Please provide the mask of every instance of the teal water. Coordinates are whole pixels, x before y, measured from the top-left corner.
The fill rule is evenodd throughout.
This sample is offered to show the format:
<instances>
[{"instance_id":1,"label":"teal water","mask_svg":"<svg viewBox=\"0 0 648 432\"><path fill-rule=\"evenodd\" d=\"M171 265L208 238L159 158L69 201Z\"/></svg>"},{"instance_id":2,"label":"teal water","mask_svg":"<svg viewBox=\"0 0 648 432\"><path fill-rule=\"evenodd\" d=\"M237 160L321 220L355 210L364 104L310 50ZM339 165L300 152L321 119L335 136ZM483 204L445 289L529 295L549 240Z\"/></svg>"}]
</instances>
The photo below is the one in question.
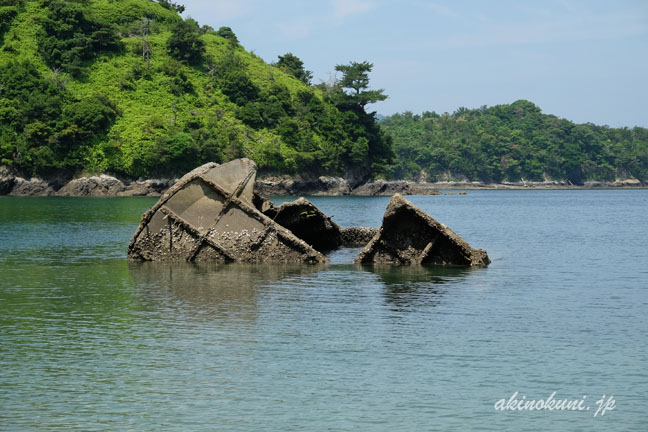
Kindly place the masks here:
<instances>
[{"instance_id":1,"label":"teal water","mask_svg":"<svg viewBox=\"0 0 648 432\"><path fill-rule=\"evenodd\" d=\"M185 431L189 430L274 431L363 430L373 431L470 430L574 430L648 430L648 246L648 190L613 191L469 191L467 196L409 197L425 211L463 236L472 246L487 249L493 262L488 269L462 270L357 267L351 263L357 249L336 251L327 266L170 265L129 263L124 252L141 214L157 200L153 198L0 198L0 430L90 430ZM311 200L342 226L360 225L379 226L388 198L322 197ZM496 411L493 404L516 393L529 399L547 398L553 391L561 399L584 399L590 411ZM616 409L594 417L601 395L613 396Z\"/></svg>"}]
</instances>

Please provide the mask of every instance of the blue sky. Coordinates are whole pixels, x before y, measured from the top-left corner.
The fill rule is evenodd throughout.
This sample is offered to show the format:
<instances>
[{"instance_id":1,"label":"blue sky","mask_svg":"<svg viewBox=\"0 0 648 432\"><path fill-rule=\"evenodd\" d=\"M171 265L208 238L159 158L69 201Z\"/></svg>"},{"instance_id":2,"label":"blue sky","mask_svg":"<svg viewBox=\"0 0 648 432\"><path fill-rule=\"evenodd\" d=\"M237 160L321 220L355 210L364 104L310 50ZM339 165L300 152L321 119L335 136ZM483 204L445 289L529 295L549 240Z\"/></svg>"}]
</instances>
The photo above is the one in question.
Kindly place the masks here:
<instances>
[{"instance_id":1,"label":"blue sky","mask_svg":"<svg viewBox=\"0 0 648 432\"><path fill-rule=\"evenodd\" d=\"M213 27L230 26L244 47L271 63L287 52L297 55L314 74L314 84L331 79L336 64L367 60L375 64L370 82L374 88L384 88L389 99L369 107L384 115L408 110L418 113L425 111L452 112L462 105L469 108L513 102L518 99L527 99L535 103L546 113L558 115L579 123L588 122L613 126L648 126L648 0L580 1L563 0L521 1L329 0L307 1L275 0L187 0L185 14Z\"/></svg>"}]
</instances>

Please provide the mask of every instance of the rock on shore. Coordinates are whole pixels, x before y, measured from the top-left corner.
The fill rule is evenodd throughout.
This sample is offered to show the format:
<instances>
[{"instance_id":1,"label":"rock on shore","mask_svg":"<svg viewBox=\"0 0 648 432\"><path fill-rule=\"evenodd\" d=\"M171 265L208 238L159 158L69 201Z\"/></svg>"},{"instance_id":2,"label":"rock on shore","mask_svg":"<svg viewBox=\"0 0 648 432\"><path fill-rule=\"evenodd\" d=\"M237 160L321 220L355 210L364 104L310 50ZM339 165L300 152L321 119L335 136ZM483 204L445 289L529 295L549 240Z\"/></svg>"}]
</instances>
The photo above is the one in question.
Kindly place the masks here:
<instances>
[{"instance_id":1,"label":"rock on shore","mask_svg":"<svg viewBox=\"0 0 648 432\"><path fill-rule=\"evenodd\" d=\"M397 193L404 195L441 195L440 191L428 184L422 183L417 183L412 181L400 180L393 181L379 180L378 181L367 183L356 188L351 193L351 195L362 196L391 196Z\"/></svg>"},{"instance_id":2,"label":"rock on shore","mask_svg":"<svg viewBox=\"0 0 648 432\"><path fill-rule=\"evenodd\" d=\"M340 177L323 176L316 179L307 180L299 178L275 177L257 180L255 188L258 192L266 196L298 196L302 195L321 196L339 196L343 195L366 196L390 196L397 192L403 195L439 195L440 193L433 185L426 183L419 183L403 180L379 180L362 184L352 188L348 181Z\"/></svg>"},{"instance_id":3,"label":"rock on shore","mask_svg":"<svg viewBox=\"0 0 648 432\"><path fill-rule=\"evenodd\" d=\"M11 192L14 187L15 183L15 176L13 172L8 168L4 166L0 166L0 195L7 195Z\"/></svg>"},{"instance_id":4,"label":"rock on shore","mask_svg":"<svg viewBox=\"0 0 648 432\"><path fill-rule=\"evenodd\" d=\"M124 183L116 178L103 174L99 176L83 177L72 180L55 193L60 196L114 196L124 191L125 187Z\"/></svg>"},{"instance_id":5,"label":"rock on shore","mask_svg":"<svg viewBox=\"0 0 648 432\"><path fill-rule=\"evenodd\" d=\"M266 196L293 196L310 195L314 196L321 195L332 196L349 195L352 189L346 179L339 177L322 176L316 179L308 179L284 177L271 177L263 179L258 179L255 184L255 190L259 193Z\"/></svg>"},{"instance_id":6,"label":"rock on shore","mask_svg":"<svg viewBox=\"0 0 648 432\"><path fill-rule=\"evenodd\" d=\"M8 195L17 196L50 196L55 194L55 190L48 183L41 179L37 178L26 179L21 177L15 177L13 187Z\"/></svg>"},{"instance_id":7,"label":"rock on shore","mask_svg":"<svg viewBox=\"0 0 648 432\"><path fill-rule=\"evenodd\" d=\"M64 196L87 197L130 196L160 196L175 183L176 179L123 180L104 174L77 178L67 181L56 179L45 180L38 178L24 178L16 175L14 171L4 166L0 166L0 195L25 196Z\"/></svg>"},{"instance_id":8,"label":"rock on shore","mask_svg":"<svg viewBox=\"0 0 648 432\"><path fill-rule=\"evenodd\" d=\"M490 184L466 181L451 181L432 183L420 183L403 180L379 180L362 184L357 184L342 177L322 176L313 179L293 178L285 176L256 179L255 190L265 196L340 196L345 195L368 196L390 196L396 193L403 195L440 195L439 189L562 189L581 188L586 189L647 187L648 183L635 179L626 179L609 182L590 181L581 186L575 186L566 181L521 182L504 182L500 184ZM143 179L135 180L121 179L104 174L68 179L54 178L56 179L22 178L7 166L0 166L0 195L29 196L48 196L52 195L67 196L159 196L176 183L177 179Z\"/></svg>"},{"instance_id":9,"label":"rock on shore","mask_svg":"<svg viewBox=\"0 0 648 432\"><path fill-rule=\"evenodd\" d=\"M142 180L127 182L126 183L114 177L103 174L97 176L83 177L72 180L56 192L56 195L61 196L94 197L119 196L160 196L170 187L175 183L175 180Z\"/></svg>"}]
</instances>

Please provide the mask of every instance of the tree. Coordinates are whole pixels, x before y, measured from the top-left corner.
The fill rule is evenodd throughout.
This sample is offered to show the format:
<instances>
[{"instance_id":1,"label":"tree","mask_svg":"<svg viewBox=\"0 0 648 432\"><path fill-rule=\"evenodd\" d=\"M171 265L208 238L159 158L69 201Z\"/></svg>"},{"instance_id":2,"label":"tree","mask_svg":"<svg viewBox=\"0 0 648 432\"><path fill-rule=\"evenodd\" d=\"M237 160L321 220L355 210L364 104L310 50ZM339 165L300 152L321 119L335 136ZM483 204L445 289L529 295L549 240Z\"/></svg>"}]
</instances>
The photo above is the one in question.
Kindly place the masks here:
<instances>
[{"instance_id":1,"label":"tree","mask_svg":"<svg viewBox=\"0 0 648 432\"><path fill-rule=\"evenodd\" d=\"M13 19L18 15L18 11L16 7L6 6L2 3L0 3L4 7L0 7L0 37L8 30L10 26Z\"/></svg>"},{"instance_id":2,"label":"tree","mask_svg":"<svg viewBox=\"0 0 648 432\"><path fill-rule=\"evenodd\" d=\"M346 149L345 161L347 166L357 167L360 160L364 160L364 166L367 176L371 175L375 178L380 177L389 177L391 173L391 164L395 156L391 138L383 132L378 124L374 113L367 113L364 108L368 104L384 100L388 97L383 94L383 90L369 90L369 74L373 67L372 63L366 61L361 63L353 62L347 65L336 65L336 71L343 73L342 77L335 85L336 89L337 107L343 114L346 127L350 131L352 140Z\"/></svg>"},{"instance_id":3,"label":"tree","mask_svg":"<svg viewBox=\"0 0 648 432\"><path fill-rule=\"evenodd\" d=\"M363 108L368 104L384 100L388 97L383 94L384 90L368 90L369 86L369 75L374 65L369 62L365 61L360 63L356 62L352 62L347 65L336 65L335 70L343 74L342 78L338 81L338 85L345 89L351 90L351 94L346 94L348 102L358 105Z\"/></svg>"},{"instance_id":4,"label":"tree","mask_svg":"<svg viewBox=\"0 0 648 432\"><path fill-rule=\"evenodd\" d=\"M234 44L238 44L239 42L235 34L230 27L222 26L224 27L220 27L216 33L219 36L229 40L230 42Z\"/></svg>"},{"instance_id":5,"label":"tree","mask_svg":"<svg viewBox=\"0 0 648 432\"><path fill-rule=\"evenodd\" d=\"M196 65L202 62L205 51L205 43L200 39L199 30L194 20L186 20L180 21L173 27L171 35L167 42L167 46L170 55L176 59L191 65Z\"/></svg>"},{"instance_id":6,"label":"tree","mask_svg":"<svg viewBox=\"0 0 648 432\"><path fill-rule=\"evenodd\" d=\"M82 6L76 3L59 0L44 0L42 4L46 12L40 23L42 28L37 29L39 49L45 63L52 68L60 68L74 77L79 77L83 70L83 62L96 58L99 53L108 51L117 52L121 50L123 46L114 25L100 20L87 13Z\"/></svg>"},{"instance_id":7,"label":"tree","mask_svg":"<svg viewBox=\"0 0 648 432\"><path fill-rule=\"evenodd\" d=\"M147 66L150 66L151 47L149 40L149 34L150 26L152 21L148 18L145 17L141 19L141 23L140 27L142 43L142 60L147 62Z\"/></svg>"},{"instance_id":8,"label":"tree","mask_svg":"<svg viewBox=\"0 0 648 432\"><path fill-rule=\"evenodd\" d=\"M283 71L292 75L298 79L306 84L310 85L310 81L313 76L312 72L304 69L303 62L296 56L289 52L282 56L278 56L279 61L274 65Z\"/></svg>"},{"instance_id":9,"label":"tree","mask_svg":"<svg viewBox=\"0 0 648 432\"><path fill-rule=\"evenodd\" d=\"M185 10L185 6L180 4L176 3L166 0L158 0L158 3L165 8L170 10L174 10L178 12L179 13L183 13Z\"/></svg>"}]
</instances>

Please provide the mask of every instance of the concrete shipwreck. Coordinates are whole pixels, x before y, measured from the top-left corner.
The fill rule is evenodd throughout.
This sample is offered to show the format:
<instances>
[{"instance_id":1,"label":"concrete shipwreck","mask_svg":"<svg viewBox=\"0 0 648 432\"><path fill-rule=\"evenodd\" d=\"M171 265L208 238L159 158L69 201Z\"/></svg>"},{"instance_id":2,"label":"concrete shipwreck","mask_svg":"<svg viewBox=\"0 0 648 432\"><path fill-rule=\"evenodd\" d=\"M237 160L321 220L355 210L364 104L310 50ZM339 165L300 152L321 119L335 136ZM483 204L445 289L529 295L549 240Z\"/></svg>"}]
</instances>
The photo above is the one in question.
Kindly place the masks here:
<instances>
[{"instance_id":1,"label":"concrete shipwreck","mask_svg":"<svg viewBox=\"0 0 648 432\"><path fill-rule=\"evenodd\" d=\"M473 249L455 233L426 214L398 194L394 195L388 206L380 229L365 227L341 228L309 201L303 198L277 206L253 191L257 169L255 162L248 159L238 159L224 164L208 163L189 172L167 191L153 207L145 213L128 247L128 257L135 260L154 261L285 263L324 263L329 261L323 253L342 247L365 247L355 261L361 263L424 264L471 267L488 265L490 261L485 251Z\"/></svg>"},{"instance_id":2,"label":"concrete shipwreck","mask_svg":"<svg viewBox=\"0 0 648 432\"><path fill-rule=\"evenodd\" d=\"M151 209L143 215L142 220L129 245L128 254L130 258L154 261L186 261L319 263L328 261L326 257L289 231L259 211L253 204L254 197L253 188L257 167L250 159L238 159L222 165L212 163L204 165L188 173L169 189Z\"/></svg>"},{"instance_id":3,"label":"concrete shipwreck","mask_svg":"<svg viewBox=\"0 0 648 432\"><path fill-rule=\"evenodd\" d=\"M490 262L487 253L480 249L474 249L459 236L446 226L435 220L399 194L395 194L391 199L384 214L382 225L378 232L369 242L355 259L356 263L397 264L425 264L447 266L476 267L486 267Z\"/></svg>"}]
</instances>

